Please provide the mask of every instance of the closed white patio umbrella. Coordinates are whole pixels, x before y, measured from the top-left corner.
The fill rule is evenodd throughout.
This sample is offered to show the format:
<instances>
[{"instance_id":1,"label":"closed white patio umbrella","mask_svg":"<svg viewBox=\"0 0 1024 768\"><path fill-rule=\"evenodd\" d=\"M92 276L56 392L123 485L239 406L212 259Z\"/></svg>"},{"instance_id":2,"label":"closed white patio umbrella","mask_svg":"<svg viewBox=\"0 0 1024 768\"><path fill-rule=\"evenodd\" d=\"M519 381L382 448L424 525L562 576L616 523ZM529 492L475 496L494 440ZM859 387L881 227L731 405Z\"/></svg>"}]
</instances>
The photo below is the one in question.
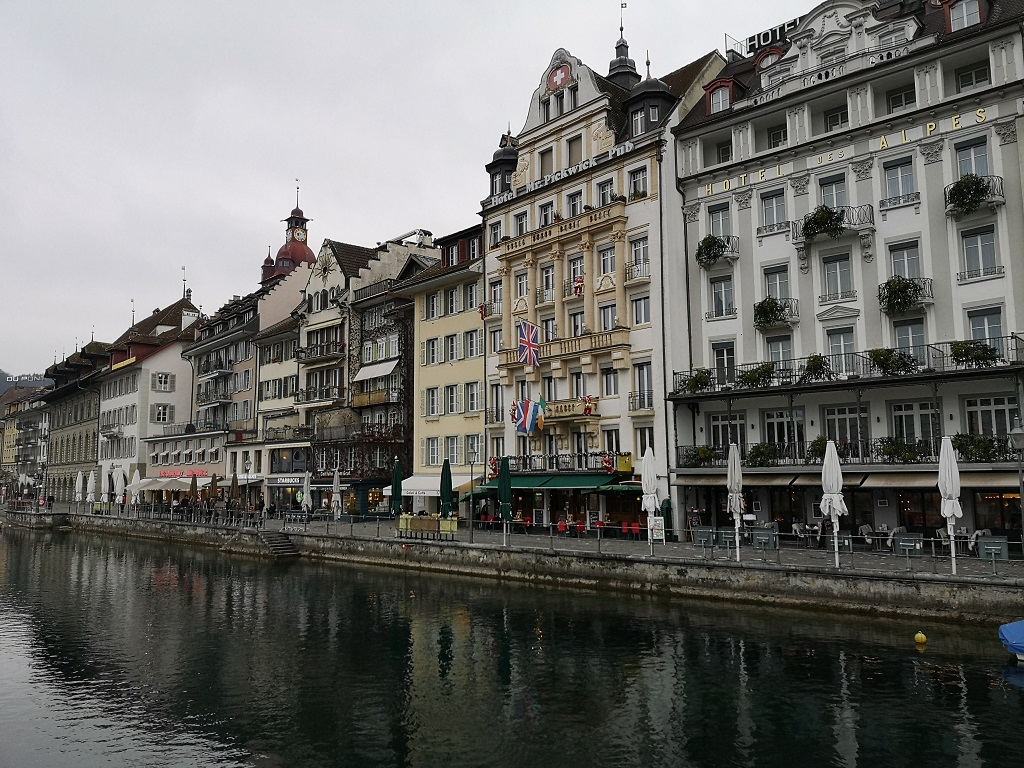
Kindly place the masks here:
<instances>
[{"instance_id":1,"label":"closed white patio umbrella","mask_svg":"<svg viewBox=\"0 0 1024 768\"><path fill-rule=\"evenodd\" d=\"M105 472L101 472L100 503L107 503L109 500L109 475Z\"/></svg>"},{"instance_id":2,"label":"closed white patio umbrella","mask_svg":"<svg viewBox=\"0 0 1024 768\"><path fill-rule=\"evenodd\" d=\"M336 467L333 475L331 505L332 515L335 520L340 520L342 506L340 492L340 478L338 469Z\"/></svg>"},{"instance_id":3,"label":"closed white patio umbrella","mask_svg":"<svg viewBox=\"0 0 1024 768\"><path fill-rule=\"evenodd\" d=\"M133 474L129 487L132 491L131 504L135 506L139 505L141 489L140 487L141 483L140 475L138 469L136 469Z\"/></svg>"},{"instance_id":4,"label":"closed white patio umbrella","mask_svg":"<svg viewBox=\"0 0 1024 768\"><path fill-rule=\"evenodd\" d=\"M311 481L311 473L307 471L304 476L303 489L302 488L303 496L301 506L304 514L309 514L312 509L312 501L310 489Z\"/></svg>"},{"instance_id":5,"label":"closed white patio umbrella","mask_svg":"<svg viewBox=\"0 0 1024 768\"><path fill-rule=\"evenodd\" d=\"M731 442L729 449L727 468L727 511L733 515L735 528L736 560L740 562L740 528L743 511L743 504L742 489L743 485L741 460L738 445Z\"/></svg>"},{"instance_id":6,"label":"closed white patio umbrella","mask_svg":"<svg viewBox=\"0 0 1024 768\"><path fill-rule=\"evenodd\" d=\"M952 574L956 575L955 521L962 517L963 512L959 501L960 489L960 481L959 470L950 436L943 436L940 448L938 486L941 496L941 514L945 518L949 540Z\"/></svg>"},{"instance_id":7,"label":"closed white patio umbrella","mask_svg":"<svg viewBox=\"0 0 1024 768\"><path fill-rule=\"evenodd\" d=\"M114 473L114 502L118 504L122 503L123 496L125 492L125 476L123 470L117 469Z\"/></svg>"},{"instance_id":8,"label":"closed white patio umbrella","mask_svg":"<svg viewBox=\"0 0 1024 768\"><path fill-rule=\"evenodd\" d=\"M89 475L85 502L91 504L95 503L96 485L96 475L95 470L92 470Z\"/></svg>"},{"instance_id":9,"label":"closed white patio umbrella","mask_svg":"<svg viewBox=\"0 0 1024 768\"><path fill-rule=\"evenodd\" d=\"M83 501L83 486L84 476L82 471L78 471L75 481L74 502L79 503Z\"/></svg>"},{"instance_id":10,"label":"closed white patio umbrella","mask_svg":"<svg viewBox=\"0 0 1024 768\"><path fill-rule=\"evenodd\" d=\"M828 440L822 468L822 485L823 495L820 505L821 512L831 520L834 540L835 566L839 569L838 532L838 524L839 516L847 514L848 510L842 492L843 480L841 467L834 440Z\"/></svg>"}]
</instances>

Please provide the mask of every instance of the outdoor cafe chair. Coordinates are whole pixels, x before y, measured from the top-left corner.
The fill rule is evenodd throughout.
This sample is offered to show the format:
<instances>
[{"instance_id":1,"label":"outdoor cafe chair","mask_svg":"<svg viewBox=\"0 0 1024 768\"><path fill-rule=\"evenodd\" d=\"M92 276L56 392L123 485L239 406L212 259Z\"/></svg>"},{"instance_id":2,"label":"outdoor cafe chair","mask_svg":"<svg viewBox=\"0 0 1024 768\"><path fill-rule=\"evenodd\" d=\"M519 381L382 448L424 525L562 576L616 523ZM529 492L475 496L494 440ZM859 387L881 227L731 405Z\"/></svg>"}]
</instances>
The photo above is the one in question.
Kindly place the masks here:
<instances>
[{"instance_id":1,"label":"outdoor cafe chair","mask_svg":"<svg viewBox=\"0 0 1024 768\"><path fill-rule=\"evenodd\" d=\"M621 538L625 539L629 537L629 525L626 521L622 521L621 526Z\"/></svg>"},{"instance_id":2,"label":"outdoor cafe chair","mask_svg":"<svg viewBox=\"0 0 1024 768\"><path fill-rule=\"evenodd\" d=\"M633 522L631 527L632 531L633 539L639 541L640 539L640 524L637 522Z\"/></svg>"},{"instance_id":3,"label":"outdoor cafe chair","mask_svg":"<svg viewBox=\"0 0 1024 768\"><path fill-rule=\"evenodd\" d=\"M560 520L557 525L558 531L560 536L565 536L567 533L567 524L565 520Z\"/></svg>"},{"instance_id":4,"label":"outdoor cafe chair","mask_svg":"<svg viewBox=\"0 0 1024 768\"><path fill-rule=\"evenodd\" d=\"M584 533L585 527L584 522L581 520L576 523L576 532L578 537L582 537Z\"/></svg>"}]
</instances>

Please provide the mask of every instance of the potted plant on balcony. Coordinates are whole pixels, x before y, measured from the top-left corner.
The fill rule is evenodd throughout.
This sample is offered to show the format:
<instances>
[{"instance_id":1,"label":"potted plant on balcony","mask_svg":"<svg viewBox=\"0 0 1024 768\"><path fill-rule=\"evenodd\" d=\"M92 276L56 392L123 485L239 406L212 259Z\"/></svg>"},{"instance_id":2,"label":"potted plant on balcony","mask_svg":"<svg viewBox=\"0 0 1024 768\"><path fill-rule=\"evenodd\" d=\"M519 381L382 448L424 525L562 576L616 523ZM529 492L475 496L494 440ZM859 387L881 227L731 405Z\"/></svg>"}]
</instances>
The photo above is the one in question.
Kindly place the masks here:
<instances>
[{"instance_id":1,"label":"potted plant on balcony","mask_svg":"<svg viewBox=\"0 0 1024 768\"><path fill-rule=\"evenodd\" d=\"M646 189L635 189L630 194L630 200L632 201L641 199L646 198L648 194Z\"/></svg>"},{"instance_id":2,"label":"potted plant on balcony","mask_svg":"<svg viewBox=\"0 0 1024 768\"><path fill-rule=\"evenodd\" d=\"M818 381L833 380L834 376L828 358L818 352L807 357L801 374L797 382L801 384Z\"/></svg>"},{"instance_id":3,"label":"potted plant on balcony","mask_svg":"<svg viewBox=\"0 0 1024 768\"><path fill-rule=\"evenodd\" d=\"M877 451L879 457L884 463L897 464L914 463L920 456L920 450L915 442L907 442L899 438L891 437L883 437L878 440Z\"/></svg>"},{"instance_id":4,"label":"potted plant on balcony","mask_svg":"<svg viewBox=\"0 0 1024 768\"><path fill-rule=\"evenodd\" d=\"M688 376L682 379L680 388L694 394L710 390L713 386L713 379L709 369L695 369L690 376Z\"/></svg>"},{"instance_id":5,"label":"potted plant on balcony","mask_svg":"<svg viewBox=\"0 0 1024 768\"><path fill-rule=\"evenodd\" d=\"M819 463L823 462L824 457L826 450L828 437L824 434L821 434L807 445L805 463Z\"/></svg>"},{"instance_id":6,"label":"potted plant on balcony","mask_svg":"<svg viewBox=\"0 0 1024 768\"><path fill-rule=\"evenodd\" d=\"M695 258L699 266L705 269L709 269L715 265L726 252L727 244L724 238L709 234L700 241L696 249Z\"/></svg>"},{"instance_id":7,"label":"potted plant on balcony","mask_svg":"<svg viewBox=\"0 0 1024 768\"><path fill-rule=\"evenodd\" d=\"M748 388L763 388L770 385L776 369L776 364L771 361L767 361L758 364L737 374L737 383L741 386Z\"/></svg>"},{"instance_id":8,"label":"potted plant on balcony","mask_svg":"<svg viewBox=\"0 0 1024 768\"><path fill-rule=\"evenodd\" d=\"M703 446L685 447L682 458L682 465L686 467L706 467L711 465L716 457L716 452L711 446Z\"/></svg>"},{"instance_id":9,"label":"potted plant on balcony","mask_svg":"<svg viewBox=\"0 0 1024 768\"><path fill-rule=\"evenodd\" d=\"M841 209L834 209L824 205L820 205L803 219L801 231L804 240L809 244L818 234L825 234L834 239L841 237L845 231L844 219L846 213Z\"/></svg>"},{"instance_id":10,"label":"potted plant on balcony","mask_svg":"<svg viewBox=\"0 0 1024 768\"><path fill-rule=\"evenodd\" d=\"M910 374L916 372L919 366L918 361L912 354L895 349L885 348L878 348L867 351L868 357L872 365L884 376L898 376Z\"/></svg>"},{"instance_id":11,"label":"potted plant on balcony","mask_svg":"<svg viewBox=\"0 0 1024 768\"><path fill-rule=\"evenodd\" d=\"M900 315L917 308L921 306L921 300L924 290L920 283L904 276L895 274L879 287L879 302L883 311L891 315Z\"/></svg>"},{"instance_id":12,"label":"potted plant on balcony","mask_svg":"<svg viewBox=\"0 0 1024 768\"><path fill-rule=\"evenodd\" d=\"M991 366L1001 359L998 350L985 342L972 340L953 342L950 347L950 356L955 364L964 367L978 368Z\"/></svg>"},{"instance_id":13,"label":"potted plant on balcony","mask_svg":"<svg viewBox=\"0 0 1024 768\"><path fill-rule=\"evenodd\" d=\"M994 438L988 435L979 435L958 433L951 438L952 445L959 455L961 460L966 463L991 463L999 460L1000 458Z\"/></svg>"},{"instance_id":14,"label":"potted plant on balcony","mask_svg":"<svg viewBox=\"0 0 1024 768\"><path fill-rule=\"evenodd\" d=\"M767 467L774 466L777 462L778 458L778 454L776 446L770 443L757 443L750 446L747 452L747 456L746 463L748 467Z\"/></svg>"},{"instance_id":15,"label":"potted plant on balcony","mask_svg":"<svg viewBox=\"0 0 1024 768\"><path fill-rule=\"evenodd\" d=\"M788 307L783 301L774 297L770 296L754 305L754 325L759 328L772 327L780 324L786 321L788 313Z\"/></svg>"},{"instance_id":16,"label":"potted plant on balcony","mask_svg":"<svg viewBox=\"0 0 1024 768\"><path fill-rule=\"evenodd\" d=\"M966 216L976 211L988 197L988 182L978 175L969 173L964 175L949 187L947 194L947 205L950 213L955 216Z\"/></svg>"}]
</instances>

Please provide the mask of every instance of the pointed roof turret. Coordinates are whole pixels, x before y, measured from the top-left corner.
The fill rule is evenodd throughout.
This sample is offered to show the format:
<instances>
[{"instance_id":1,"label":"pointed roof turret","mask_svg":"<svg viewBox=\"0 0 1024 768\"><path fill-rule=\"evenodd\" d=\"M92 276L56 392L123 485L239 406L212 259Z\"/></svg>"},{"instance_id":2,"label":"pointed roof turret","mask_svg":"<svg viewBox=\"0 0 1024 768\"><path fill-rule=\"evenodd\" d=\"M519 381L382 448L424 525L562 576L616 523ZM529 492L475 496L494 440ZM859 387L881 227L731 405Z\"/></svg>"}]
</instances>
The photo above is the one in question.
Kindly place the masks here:
<instances>
[{"instance_id":1,"label":"pointed roof turret","mask_svg":"<svg viewBox=\"0 0 1024 768\"><path fill-rule=\"evenodd\" d=\"M635 62L628 56L628 44L623 35L624 29L620 23L620 37L616 44L616 57L610 62L609 67L608 79L614 83L628 90L642 79L636 69Z\"/></svg>"}]
</instances>

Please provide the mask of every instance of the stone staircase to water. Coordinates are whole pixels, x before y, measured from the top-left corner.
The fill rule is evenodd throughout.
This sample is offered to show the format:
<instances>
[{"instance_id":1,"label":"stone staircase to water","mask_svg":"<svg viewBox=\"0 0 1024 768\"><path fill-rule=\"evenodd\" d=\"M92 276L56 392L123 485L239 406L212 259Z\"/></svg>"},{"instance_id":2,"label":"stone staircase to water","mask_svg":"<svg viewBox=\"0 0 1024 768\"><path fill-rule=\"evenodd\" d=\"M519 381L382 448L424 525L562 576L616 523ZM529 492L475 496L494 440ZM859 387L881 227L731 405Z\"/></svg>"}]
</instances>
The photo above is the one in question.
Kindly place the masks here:
<instances>
[{"instance_id":1,"label":"stone staircase to water","mask_svg":"<svg viewBox=\"0 0 1024 768\"><path fill-rule=\"evenodd\" d=\"M270 550L272 555L276 558L298 557L300 553L296 546L287 535L278 531L260 530L259 537Z\"/></svg>"}]
</instances>

